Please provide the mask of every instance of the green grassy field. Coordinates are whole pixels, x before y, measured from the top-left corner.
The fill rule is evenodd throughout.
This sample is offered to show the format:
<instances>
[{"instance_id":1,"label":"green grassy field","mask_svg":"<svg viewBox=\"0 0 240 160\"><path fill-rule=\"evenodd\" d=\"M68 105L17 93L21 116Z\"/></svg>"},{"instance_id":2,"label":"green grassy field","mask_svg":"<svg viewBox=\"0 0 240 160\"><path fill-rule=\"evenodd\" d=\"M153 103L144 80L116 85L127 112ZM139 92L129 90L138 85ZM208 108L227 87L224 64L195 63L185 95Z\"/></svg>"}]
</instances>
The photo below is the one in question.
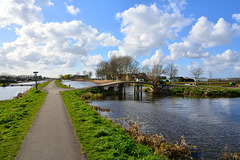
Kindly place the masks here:
<instances>
[{"instance_id":1,"label":"green grassy field","mask_svg":"<svg viewBox=\"0 0 240 160\"><path fill-rule=\"evenodd\" d=\"M21 98L4 101L0 101L0 159L3 160L9 160L14 159L17 154L17 153L21 146L23 140L38 112L44 101L47 94L48 93L42 92L44 91L36 90L34 86L33 88L28 91L28 93ZM45 86L50 82L45 82L47 83L41 84L40 83L39 88Z\"/></svg>"},{"instance_id":2,"label":"green grassy field","mask_svg":"<svg viewBox=\"0 0 240 160\"><path fill-rule=\"evenodd\" d=\"M165 157L161 157L152 153L150 148L146 146L142 145L138 143L132 138L131 138L129 134L125 132L123 128L100 116L97 111L93 110L92 107L79 98L82 94L86 94L87 91L76 90L74 91L66 91L61 93L63 99L76 131L79 140L82 145L82 149L86 152L89 159L122 159L120 160L129 159L144 159L148 160L153 159L168 159Z\"/></svg>"}]
</instances>

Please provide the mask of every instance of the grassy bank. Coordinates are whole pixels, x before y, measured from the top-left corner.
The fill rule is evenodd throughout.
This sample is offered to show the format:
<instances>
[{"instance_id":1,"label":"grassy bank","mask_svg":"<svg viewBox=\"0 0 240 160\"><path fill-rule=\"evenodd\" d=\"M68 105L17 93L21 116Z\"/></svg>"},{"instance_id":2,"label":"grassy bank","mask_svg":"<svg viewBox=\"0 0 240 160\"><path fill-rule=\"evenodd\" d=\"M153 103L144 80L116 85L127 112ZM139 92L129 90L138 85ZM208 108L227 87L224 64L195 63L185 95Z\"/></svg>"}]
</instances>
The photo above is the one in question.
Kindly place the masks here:
<instances>
[{"instance_id":1,"label":"grassy bank","mask_svg":"<svg viewBox=\"0 0 240 160\"><path fill-rule=\"evenodd\" d=\"M47 94L48 93L42 92L44 91L36 90L34 86L33 88L29 90L27 94L22 97L22 98L4 101L0 101L0 159L3 160L8 159L6 160L13 159L17 154L17 153L21 146L21 144L32 123L44 101ZM39 88L47 85L50 82L47 82L43 84L38 84Z\"/></svg>"},{"instance_id":2,"label":"grassy bank","mask_svg":"<svg viewBox=\"0 0 240 160\"><path fill-rule=\"evenodd\" d=\"M74 126L78 136L79 141L82 145L82 149L86 152L89 159L166 159L166 157L161 157L152 153L150 148L147 147L138 143L132 138L131 138L129 134L125 132L123 128L100 116L99 116L98 112L93 109L80 98L80 96L89 93L86 91L76 90L74 91L67 91L61 93L72 122Z\"/></svg>"},{"instance_id":3,"label":"grassy bank","mask_svg":"<svg viewBox=\"0 0 240 160\"><path fill-rule=\"evenodd\" d=\"M55 82L58 87L61 88L69 88L70 89L74 87L70 87L61 83L61 80L56 80Z\"/></svg>"},{"instance_id":4,"label":"grassy bank","mask_svg":"<svg viewBox=\"0 0 240 160\"><path fill-rule=\"evenodd\" d=\"M171 89L172 94L175 95L193 96L198 97L240 97L240 89L230 89L218 87L209 87L199 86L195 86L193 87L176 87Z\"/></svg>"}]
</instances>

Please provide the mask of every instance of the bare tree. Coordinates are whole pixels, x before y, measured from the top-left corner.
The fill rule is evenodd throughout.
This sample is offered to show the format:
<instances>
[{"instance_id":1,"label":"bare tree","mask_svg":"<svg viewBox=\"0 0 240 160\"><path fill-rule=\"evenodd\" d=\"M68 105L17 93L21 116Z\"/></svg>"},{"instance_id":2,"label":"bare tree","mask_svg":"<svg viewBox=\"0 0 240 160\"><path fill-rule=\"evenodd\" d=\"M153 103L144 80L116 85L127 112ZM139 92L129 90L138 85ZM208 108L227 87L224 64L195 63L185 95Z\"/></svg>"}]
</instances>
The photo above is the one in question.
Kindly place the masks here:
<instances>
[{"instance_id":1,"label":"bare tree","mask_svg":"<svg viewBox=\"0 0 240 160\"><path fill-rule=\"evenodd\" d=\"M169 76L171 80L172 79L175 78L178 73L178 69L176 68L176 64L175 66L172 62L172 64L168 64L165 69L165 74Z\"/></svg>"},{"instance_id":2,"label":"bare tree","mask_svg":"<svg viewBox=\"0 0 240 160\"><path fill-rule=\"evenodd\" d=\"M97 66L96 73L99 77L104 77L108 79L113 79L113 80L117 79L118 75L123 74L133 74L138 72L139 70L138 65L140 64L131 57L129 56L122 56L120 57L112 56L109 62L105 61L100 62Z\"/></svg>"},{"instance_id":3,"label":"bare tree","mask_svg":"<svg viewBox=\"0 0 240 160\"><path fill-rule=\"evenodd\" d=\"M89 71L88 74L89 79L91 79L92 75L92 71Z\"/></svg>"},{"instance_id":4,"label":"bare tree","mask_svg":"<svg viewBox=\"0 0 240 160\"><path fill-rule=\"evenodd\" d=\"M99 79L101 76L102 79L107 78L107 76L108 70L107 72L107 67L108 63L107 65L108 62L102 61L101 62L97 64L96 74Z\"/></svg>"},{"instance_id":5,"label":"bare tree","mask_svg":"<svg viewBox=\"0 0 240 160\"><path fill-rule=\"evenodd\" d=\"M160 64L154 64L154 66L152 68L152 76L153 80L157 80L161 75L165 73L165 70L164 70L162 65Z\"/></svg>"},{"instance_id":6,"label":"bare tree","mask_svg":"<svg viewBox=\"0 0 240 160\"><path fill-rule=\"evenodd\" d=\"M146 65L142 67L142 72L145 73L149 78L151 76L151 72L149 66Z\"/></svg>"},{"instance_id":7,"label":"bare tree","mask_svg":"<svg viewBox=\"0 0 240 160\"><path fill-rule=\"evenodd\" d=\"M203 74L203 69L200 67L196 68L191 69L190 73L193 75L196 81L197 83L198 81L199 76Z\"/></svg>"},{"instance_id":8,"label":"bare tree","mask_svg":"<svg viewBox=\"0 0 240 160\"><path fill-rule=\"evenodd\" d=\"M85 70L83 70L83 75L86 75L87 73L87 71Z\"/></svg>"},{"instance_id":9,"label":"bare tree","mask_svg":"<svg viewBox=\"0 0 240 160\"><path fill-rule=\"evenodd\" d=\"M213 77L213 72L211 71L209 71L209 77L211 81Z\"/></svg>"}]
</instances>

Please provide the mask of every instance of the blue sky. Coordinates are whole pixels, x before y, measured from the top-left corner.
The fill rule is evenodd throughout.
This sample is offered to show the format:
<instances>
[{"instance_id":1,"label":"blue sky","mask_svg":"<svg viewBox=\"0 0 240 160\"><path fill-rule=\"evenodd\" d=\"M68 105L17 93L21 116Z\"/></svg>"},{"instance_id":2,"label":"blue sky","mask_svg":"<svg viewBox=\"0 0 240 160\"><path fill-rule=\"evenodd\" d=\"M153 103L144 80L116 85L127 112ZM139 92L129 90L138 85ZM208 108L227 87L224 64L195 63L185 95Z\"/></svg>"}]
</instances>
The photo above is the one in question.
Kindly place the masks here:
<instances>
[{"instance_id":1,"label":"blue sky","mask_svg":"<svg viewBox=\"0 0 240 160\"><path fill-rule=\"evenodd\" d=\"M209 72L213 72L213 78L240 77L240 0L234 0L152 0L52 0L26 0L22 1L16 0L0 0L0 73L21 74L31 74L36 70L44 76L56 77L61 74L72 74L81 73L84 71L94 71L98 62L104 60L108 60L112 55L123 56L128 55L136 59L141 64L139 66L159 64L165 65L171 63L176 64L179 70L179 76L190 77L190 69L201 66L204 70L204 76L209 78Z\"/></svg>"}]
</instances>

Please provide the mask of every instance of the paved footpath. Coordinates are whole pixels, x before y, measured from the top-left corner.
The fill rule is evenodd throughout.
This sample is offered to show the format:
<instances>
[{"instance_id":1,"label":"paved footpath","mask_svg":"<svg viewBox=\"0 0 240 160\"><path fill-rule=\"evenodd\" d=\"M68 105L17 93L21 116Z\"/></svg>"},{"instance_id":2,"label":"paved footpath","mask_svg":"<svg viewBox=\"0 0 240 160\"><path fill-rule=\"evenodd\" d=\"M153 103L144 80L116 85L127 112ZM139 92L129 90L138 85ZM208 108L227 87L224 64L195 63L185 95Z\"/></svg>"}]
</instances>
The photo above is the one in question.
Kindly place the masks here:
<instances>
[{"instance_id":1,"label":"paved footpath","mask_svg":"<svg viewBox=\"0 0 240 160\"><path fill-rule=\"evenodd\" d=\"M81 153L80 147L80 143L78 141L74 131L73 125L72 125L61 96L59 92L66 89L58 88L55 84L55 80L47 85L44 89L48 91L48 93L44 103L34 121L30 129L23 142L22 146L17 155L16 160L78 160L87 159L87 157Z\"/></svg>"}]
</instances>

